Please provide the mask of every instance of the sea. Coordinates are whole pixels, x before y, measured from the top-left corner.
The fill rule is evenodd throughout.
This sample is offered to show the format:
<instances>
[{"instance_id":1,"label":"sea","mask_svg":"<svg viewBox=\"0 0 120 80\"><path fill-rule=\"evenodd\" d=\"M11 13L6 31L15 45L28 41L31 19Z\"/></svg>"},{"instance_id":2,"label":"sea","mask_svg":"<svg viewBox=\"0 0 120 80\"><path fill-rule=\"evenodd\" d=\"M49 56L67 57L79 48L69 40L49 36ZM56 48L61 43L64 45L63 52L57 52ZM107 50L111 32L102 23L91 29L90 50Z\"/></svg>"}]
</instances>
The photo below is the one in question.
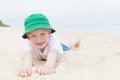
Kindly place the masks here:
<instances>
[{"instance_id":1,"label":"sea","mask_svg":"<svg viewBox=\"0 0 120 80\"><path fill-rule=\"evenodd\" d=\"M82 25L78 27L56 27L56 29L61 30L75 31L86 32L90 32L101 33L105 33L116 34L120 34L120 25Z\"/></svg>"},{"instance_id":2,"label":"sea","mask_svg":"<svg viewBox=\"0 0 120 80\"><path fill-rule=\"evenodd\" d=\"M54 29L59 30L72 31L86 32L90 32L101 33L116 34L120 34L120 25L82 25L78 26L66 26L62 27L61 25L61 27L57 26L53 27ZM21 28L19 27L11 27L14 28ZM22 26L22 28L23 28L23 27Z\"/></svg>"}]
</instances>

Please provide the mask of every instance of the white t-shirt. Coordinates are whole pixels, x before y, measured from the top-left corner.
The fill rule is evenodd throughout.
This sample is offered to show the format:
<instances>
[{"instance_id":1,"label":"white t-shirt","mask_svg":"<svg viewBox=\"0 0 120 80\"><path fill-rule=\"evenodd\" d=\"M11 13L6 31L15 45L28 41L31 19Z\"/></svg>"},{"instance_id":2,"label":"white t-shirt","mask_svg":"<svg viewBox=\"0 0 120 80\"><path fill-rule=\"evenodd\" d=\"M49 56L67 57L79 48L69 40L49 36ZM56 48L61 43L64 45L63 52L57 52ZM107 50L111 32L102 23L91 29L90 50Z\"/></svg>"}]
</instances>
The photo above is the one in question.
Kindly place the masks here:
<instances>
[{"instance_id":1,"label":"white t-shirt","mask_svg":"<svg viewBox=\"0 0 120 80\"><path fill-rule=\"evenodd\" d=\"M47 59L47 54L48 56L49 51L53 49L58 50L58 53L64 54L62 53L64 52L62 46L61 47L61 42L59 40L55 35L56 34L50 34L50 39L48 44L45 48L43 52L43 53L40 51L41 50L34 46L33 45L27 38L26 40L25 51L32 51L33 53L33 54L37 55L38 59L39 58Z\"/></svg>"}]
</instances>

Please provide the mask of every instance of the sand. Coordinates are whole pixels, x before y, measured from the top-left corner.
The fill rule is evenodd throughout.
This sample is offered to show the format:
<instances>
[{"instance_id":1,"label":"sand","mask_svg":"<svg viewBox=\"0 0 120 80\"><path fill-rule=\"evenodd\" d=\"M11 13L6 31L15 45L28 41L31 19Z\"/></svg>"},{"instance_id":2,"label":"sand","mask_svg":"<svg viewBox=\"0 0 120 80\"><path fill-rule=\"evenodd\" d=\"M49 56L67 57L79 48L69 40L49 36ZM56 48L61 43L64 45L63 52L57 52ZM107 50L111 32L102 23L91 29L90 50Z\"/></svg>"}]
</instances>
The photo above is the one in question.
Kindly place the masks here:
<instances>
[{"instance_id":1,"label":"sand","mask_svg":"<svg viewBox=\"0 0 120 80\"><path fill-rule=\"evenodd\" d=\"M23 29L17 28L0 28L0 80L120 80L120 35L114 34L93 33L70 31L58 31L57 34L60 38L61 40L66 41L70 41L80 37L81 41L81 45L80 48L71 50L70 51L66 51L65 54L59 56L56 67L56 73L54 74L41 76L34 72L36 66L37 67L41 65L44 65L45 62L41 61L34 61L33 72L32 76L25 78L18 77L16 74L18 66L20 66L22 62L24 55L24 41L21 37L22 33L23 33Z\"/></svg>"}]
</instances>

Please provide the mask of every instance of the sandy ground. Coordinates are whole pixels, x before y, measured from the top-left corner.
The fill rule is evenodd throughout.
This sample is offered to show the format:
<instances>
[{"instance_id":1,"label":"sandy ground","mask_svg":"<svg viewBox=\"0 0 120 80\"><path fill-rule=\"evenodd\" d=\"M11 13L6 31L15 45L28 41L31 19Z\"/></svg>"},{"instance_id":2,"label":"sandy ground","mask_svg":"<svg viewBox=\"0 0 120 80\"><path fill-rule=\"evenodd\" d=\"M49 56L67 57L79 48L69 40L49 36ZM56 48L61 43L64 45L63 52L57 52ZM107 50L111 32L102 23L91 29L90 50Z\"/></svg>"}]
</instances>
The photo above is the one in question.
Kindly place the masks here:
<instances>
[{"instance_id":1,"label":"sandy ground","mask_svg":"<svg viewBox=\"0 0 120 80\"><path fill-rule=\"evenodd\" d=\"M24 41L21 37L22 33L23 33L23 29L13 28L0 28L0 80L120 80L120 35L107 34L93 33L88 33L71 31L71 32L62 31L58 31L57 34L59 37L60 35L60 39L64 41L69 41L73 40L77 38L81 38L81 47L77 49L75 49L65 52L65 54L61 55L58 60L56 67L56 73L54 74L43 76L41 76L35 73L35 67L37 67L41 65L44 65L45 62L41 61L34 61L35 66L33 66L33 73L31 77L25 78L18 77L16 74L17 68L22 62L24 54Z\"/></svg>"}]
</instances>

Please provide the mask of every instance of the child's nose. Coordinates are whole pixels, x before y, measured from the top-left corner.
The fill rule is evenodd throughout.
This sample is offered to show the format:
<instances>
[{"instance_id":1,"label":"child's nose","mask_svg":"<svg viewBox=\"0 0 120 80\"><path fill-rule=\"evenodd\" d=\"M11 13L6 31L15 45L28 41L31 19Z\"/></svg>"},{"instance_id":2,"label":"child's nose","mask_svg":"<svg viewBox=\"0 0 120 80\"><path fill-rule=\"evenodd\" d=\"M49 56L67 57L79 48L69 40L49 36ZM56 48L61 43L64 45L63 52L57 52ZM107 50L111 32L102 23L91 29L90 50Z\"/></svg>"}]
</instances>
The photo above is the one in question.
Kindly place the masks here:
<instances>
[{"instance_id":1,"label":"child's nose","mask_svg":"<svg viewBox=\"0 0 120 80\"><path fill-rule=\"evenodd\" d=\"M39 37L38 36L37 41L42 42L43 40L43 38L42 37Z\"/></svg>"}]
</instances>

